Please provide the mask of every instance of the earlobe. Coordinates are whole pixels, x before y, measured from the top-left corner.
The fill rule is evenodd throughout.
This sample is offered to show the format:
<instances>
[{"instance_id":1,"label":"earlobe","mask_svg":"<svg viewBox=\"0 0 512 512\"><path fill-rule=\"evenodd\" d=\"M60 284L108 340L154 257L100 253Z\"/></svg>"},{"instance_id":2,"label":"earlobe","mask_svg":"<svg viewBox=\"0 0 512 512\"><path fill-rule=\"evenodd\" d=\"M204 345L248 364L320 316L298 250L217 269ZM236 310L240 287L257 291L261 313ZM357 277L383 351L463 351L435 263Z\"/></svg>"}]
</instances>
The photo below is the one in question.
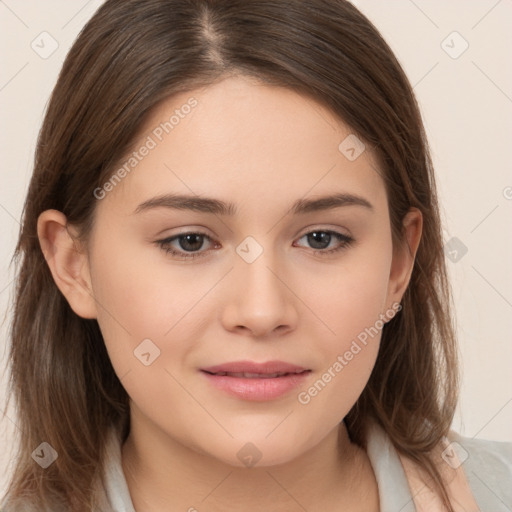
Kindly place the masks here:
<instances>
[{"instance_id":1,"label":"earlobe","mask_svg":"<svg viewBox=\"0 0 512 512\"><path fill-rule=\"evenodd\" d=\"M54 280L57 286L68 302L75 313L81 317L91 319L97 317L90 276L88 257L86 251L80 249L78 242L73 236L72 231L64 214L56 210L46 210L38 217L37 232L41 248Z\"/></svg>"},{"instance_id":2,"label":"earlobe","mask_svg":"<svg viewBox=\"0 0 512 512\"><path fill-rule=\"evenodd\" d=\"M421 239L423 223L423 218L419 209L415 208L411 208L404 218L403 223L404 236L403 243L393 249L393 256L388 291L388 304L399 303L409 283L414 265L416 254Z\"/></svg>"}]
</instances>

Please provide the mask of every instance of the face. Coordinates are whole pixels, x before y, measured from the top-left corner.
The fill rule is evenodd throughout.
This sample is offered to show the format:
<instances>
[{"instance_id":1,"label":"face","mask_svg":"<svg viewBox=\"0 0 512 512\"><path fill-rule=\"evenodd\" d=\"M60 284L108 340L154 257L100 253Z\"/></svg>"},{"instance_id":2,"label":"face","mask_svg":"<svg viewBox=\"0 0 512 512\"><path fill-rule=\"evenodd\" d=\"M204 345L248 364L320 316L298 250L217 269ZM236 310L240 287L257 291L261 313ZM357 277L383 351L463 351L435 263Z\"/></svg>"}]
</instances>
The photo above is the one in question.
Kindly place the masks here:
<instances>
[{"instance_id":1,"label":"face","mask_svg":"<svg viewBox=\"0 0 512 512\"><path fill-rule=\"evenodd\" d=\"M140 428L150 428L187 447L233 465L242 466L241 447L251 442L262 455L260 465L285 463L312 448L339 424L363 391L376 360L382 325L394 315L403 290L409 263L393 253L386 192L372 155L361 146L344 124L316 102L287 89L273 87L238 77L170 98L157 107L145 125L123 170L96 192L95 224L88 244L86 266L94 301L93 305L113 366L131 399L132 414Z\"/></svg>"}]
</instances>

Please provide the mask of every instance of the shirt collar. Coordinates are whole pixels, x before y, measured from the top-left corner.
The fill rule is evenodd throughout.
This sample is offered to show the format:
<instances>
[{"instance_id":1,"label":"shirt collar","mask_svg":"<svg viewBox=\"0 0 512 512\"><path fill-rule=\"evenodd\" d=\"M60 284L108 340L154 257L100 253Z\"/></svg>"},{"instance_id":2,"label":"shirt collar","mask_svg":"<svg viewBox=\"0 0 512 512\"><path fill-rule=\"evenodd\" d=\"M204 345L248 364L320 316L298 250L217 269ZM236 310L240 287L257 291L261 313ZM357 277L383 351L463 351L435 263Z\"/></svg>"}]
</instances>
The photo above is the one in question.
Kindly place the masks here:
<instances>
[{"instance_id":1,"label":"shirt collar","mask_svg":"<svg viewBox=\"0 0 512 512\"><path fill-rule=\"evenodd\" d=\"M415 512L416 510L404 470L399 458L398 454L386 432L378 425L374 422L369 424L367 435L367 454L373 469L377 481L380 506L380 512Z\"/></svg>"}]
</instances>

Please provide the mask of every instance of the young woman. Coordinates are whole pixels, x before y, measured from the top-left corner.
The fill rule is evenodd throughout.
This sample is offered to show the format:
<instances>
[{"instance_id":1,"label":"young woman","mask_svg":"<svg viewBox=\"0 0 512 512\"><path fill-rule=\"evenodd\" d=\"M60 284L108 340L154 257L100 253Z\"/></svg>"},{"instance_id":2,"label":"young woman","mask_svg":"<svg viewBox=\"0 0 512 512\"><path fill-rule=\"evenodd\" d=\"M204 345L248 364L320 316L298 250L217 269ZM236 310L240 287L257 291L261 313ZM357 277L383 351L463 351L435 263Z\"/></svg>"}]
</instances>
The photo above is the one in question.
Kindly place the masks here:
<instances>
[{"instance_id":1,"label":"young woman","mask_svg":"<svg viewBox=\"0 0 512 512\"><path fill-rule=\"evenodd\" d=\"M19 269L10 354L13 394L20 424L19 455L2 510L155 512L174 511L438 511L511 510L511 445L463 438L450 430L457 397L457 365L434 176L420 114L409 83L395 57L372 24L348 2L337 0L107 0L82 32L69 53L53 93L41 132L17 250Z\"/></svg>"}]
</instances>

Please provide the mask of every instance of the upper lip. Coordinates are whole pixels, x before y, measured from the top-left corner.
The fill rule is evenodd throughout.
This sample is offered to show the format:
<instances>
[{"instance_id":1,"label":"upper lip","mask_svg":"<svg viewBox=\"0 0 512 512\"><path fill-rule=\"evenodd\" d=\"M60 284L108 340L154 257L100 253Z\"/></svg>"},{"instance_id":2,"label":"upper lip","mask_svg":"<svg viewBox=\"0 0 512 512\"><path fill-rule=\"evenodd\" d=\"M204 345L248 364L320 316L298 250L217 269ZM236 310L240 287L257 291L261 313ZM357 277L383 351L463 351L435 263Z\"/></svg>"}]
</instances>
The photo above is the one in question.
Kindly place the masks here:
<instances>
[{"instance_id":1,"label":"upper lip","mask_svg":"<svg viewBox=\"0 0 512 512\"><path fill-rule=\"evenodd\" d=\"M203 371L214 374L221 373L244 373L259 374L263 375L268 374L272 374L299 373L307 370L306 368L281 361L275 360L261 363L250 361L235 361L213 366L202 368L200 369Z\"/></svg>"}]
</instances>

